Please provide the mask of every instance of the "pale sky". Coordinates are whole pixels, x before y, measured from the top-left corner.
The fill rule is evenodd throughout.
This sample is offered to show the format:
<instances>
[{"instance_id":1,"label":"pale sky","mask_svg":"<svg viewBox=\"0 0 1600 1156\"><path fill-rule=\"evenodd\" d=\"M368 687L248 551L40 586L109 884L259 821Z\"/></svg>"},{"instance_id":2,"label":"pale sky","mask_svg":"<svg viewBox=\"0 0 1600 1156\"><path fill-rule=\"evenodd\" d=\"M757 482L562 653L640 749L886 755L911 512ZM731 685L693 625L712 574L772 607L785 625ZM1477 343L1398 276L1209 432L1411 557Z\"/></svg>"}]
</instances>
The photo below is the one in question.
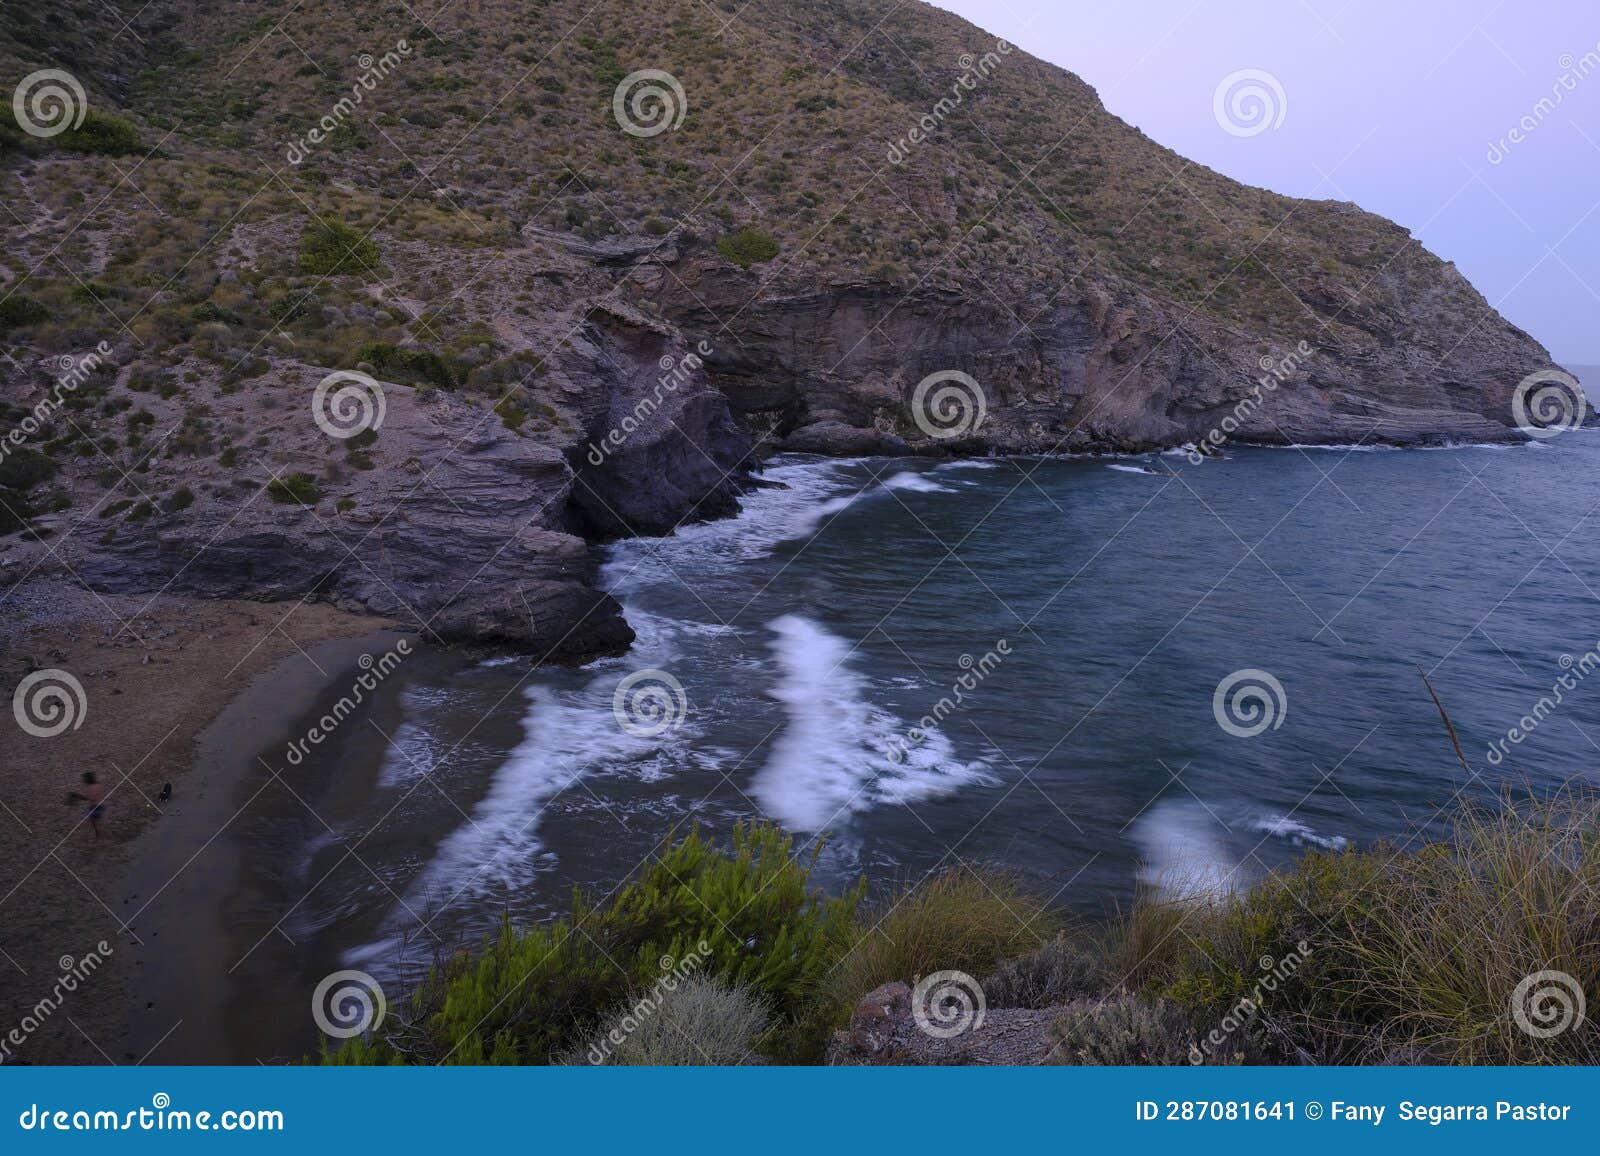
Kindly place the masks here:
<instances>
[{"instance_id":1,"label":"pale sky","mask_svg":"<svg viewBox=\"0 0 1600 1156\"><path fill-rule=\"evenodd\" d=\"M1087 80L1110 110L1160 143L1236 179L1291 195L1352 200L1409 228L1433 252L1455 263L1494 306L1546 345L1559 363L1600 365L1600 0L1070 0L935 0L942 7ZM1283 90L1282 124L1245 138L1224 131L1213 112L1214 95L1223 78L1246 68L1271 73ZM1535 123L1519 143L1505 139L1526 116ZM1497 141L1501 160L1488 156Z\"/></svg>"}]
</instances>

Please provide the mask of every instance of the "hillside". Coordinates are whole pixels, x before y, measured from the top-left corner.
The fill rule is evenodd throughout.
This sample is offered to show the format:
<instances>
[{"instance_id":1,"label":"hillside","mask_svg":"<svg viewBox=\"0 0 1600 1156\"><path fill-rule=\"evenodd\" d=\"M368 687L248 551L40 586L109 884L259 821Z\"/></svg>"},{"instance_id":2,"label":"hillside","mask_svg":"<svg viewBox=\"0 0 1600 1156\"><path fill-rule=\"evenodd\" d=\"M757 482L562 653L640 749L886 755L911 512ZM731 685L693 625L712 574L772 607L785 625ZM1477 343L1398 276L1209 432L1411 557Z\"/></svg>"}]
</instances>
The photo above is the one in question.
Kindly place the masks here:
<instances>
[{"instance_id":1,"label":"hillside","mask_svg":"<svg viewBox=\"0 0 1600 1156\"><path fill-rule=\"evenodd\" d=\"M0 560L9 576L64 571L99 590L281 599L312 595L454 638L514 642L562 659L620 650L632 637L614 601L594 591L588 542L730 510L749 467L774 448L832 453L1138 450L1202 439L1275 375L1265 404L1245 406L1232 436L1262 443L1513 439L1512 388L1551 358L1401 227L1346 203L1297 200L1241 185L1186 160L1116 119L1081 80L932 7L889 0L758 0L752 3L456 0L427 22L403 5L78 2L41 11L7 7L0 16L0 72L12 86L44 68L70 73L89 109L81 124L48 136L1 124L0 429L15 430L48 398L58 400L0 463ZM313 413L316 386L335 370L369 374L377 389L357 381L335 435ZM954 431L929 423L925 377L960 373ZM99 348L92 373L65 368Z\"/></svg>"}]
</instances>

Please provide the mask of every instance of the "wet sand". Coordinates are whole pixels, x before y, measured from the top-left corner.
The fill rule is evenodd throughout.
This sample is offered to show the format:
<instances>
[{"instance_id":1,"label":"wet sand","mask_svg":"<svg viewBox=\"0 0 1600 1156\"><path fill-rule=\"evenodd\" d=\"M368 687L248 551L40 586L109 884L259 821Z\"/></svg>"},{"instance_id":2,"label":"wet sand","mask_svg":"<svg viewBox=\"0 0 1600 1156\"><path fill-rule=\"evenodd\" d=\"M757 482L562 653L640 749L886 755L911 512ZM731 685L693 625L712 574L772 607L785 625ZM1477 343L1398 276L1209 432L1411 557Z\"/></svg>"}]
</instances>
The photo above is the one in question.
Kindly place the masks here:
<instances>
[{"instance_id":1,"label":"wet sand","mask_svg":"<svg viewBox=\"0 0 1600 1156\"><path fill-rule=\"evenodd\" d=\"M141 1061L178 1020L205 1020L206 993L194 990L195 1016L169 1004L167 1024L150 1032L146 990L173 957L162 938L190 940L180 950L195 951L196 936L175 937L170 929L227 917L213 908L180 901L191 885L208 894L226 876L225 840L215 838L241 768L273 737L267 731L291 718L363 650L363 640L393 644L383 622L316 604L268 604L171 598L99 598L76 588L32 588L0 610L9 611L0 657L8 709L21 680L36 669L67 670L84 690L73 726L47 738L28 734L9 713L0 726L0 1038L17 1029L23 1042L8 1041L8 1063L120 1063ZM104 839L95 840L83 805L66 803L83 770L94 770L105 793ZM91 977L40 1016L39 1002L53 995L59 975L93 951L104 958ZM155 877L163 863L183 867L170 885Z\"/></svg>"},{"instance_id":2,"label":"wet sand","mask_svg":"<svg viewBox=\"0 0 1600 1156\"><path fill-rule=\"evenodd\" d=\"M376 661L404 640L416 655L415 636L393 631L380 631L358 637L334 639L289 656L236 697L198 738L191 782L196 802L138 840L127 880L131 930L155 945L135 978L129 1004L131 1050L155 1063L250 1063L230 1041L225 1015L241 963L259 938L256 913L239 909L242 858L250 849L242 831L254 815L284 794L299 800L292 769L282 755L287 744L305 735L326 707L348 691L364 668L365 655ZM290 865L272 862L264 869L282 875Z\"/></svg>"}]
</instances>

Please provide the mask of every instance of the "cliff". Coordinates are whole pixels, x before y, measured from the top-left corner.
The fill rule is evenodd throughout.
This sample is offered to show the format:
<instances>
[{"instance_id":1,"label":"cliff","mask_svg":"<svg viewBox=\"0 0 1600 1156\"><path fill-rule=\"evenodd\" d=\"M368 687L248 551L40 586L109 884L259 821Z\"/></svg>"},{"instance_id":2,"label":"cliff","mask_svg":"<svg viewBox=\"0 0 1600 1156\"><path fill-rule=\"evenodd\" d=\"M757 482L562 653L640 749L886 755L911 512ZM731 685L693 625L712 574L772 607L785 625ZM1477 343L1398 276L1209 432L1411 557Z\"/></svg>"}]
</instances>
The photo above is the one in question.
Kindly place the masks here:
<instances>
[{"instance_id":1,"label":"cliff","mask_svg":"<svg viewBox=\"0 0 1600 1156\"><path fill-rule=\"evenodd\" d=\"M0 265L3 428L21 431L0 468L0 551L8 576L61 570L97 590L327 601L388 616L442 638L509 643L551 660L620 651L632 638L614 601L594 589L591 542L727 513L762 456L786 448L832 453L1029 453L1150 449L1199 440L1218 429L1237 441L1429 443L1517 439L1510 394L1551 358L1401 227L1345 203L1300 201L1238 184L1164 149L1107 112L1084 82L935 8L880 0L762 3L721 14L695 0L640 5L464 0L423 24L399 6L373 11L311 0L271 17L244 3L174 5L155 12L124 2L68 4L55 20L10 11L0 46L7 81L55 68L76 81L87 118L48 135L0 125L5 257Z\"/></svg>"}]
</instances>

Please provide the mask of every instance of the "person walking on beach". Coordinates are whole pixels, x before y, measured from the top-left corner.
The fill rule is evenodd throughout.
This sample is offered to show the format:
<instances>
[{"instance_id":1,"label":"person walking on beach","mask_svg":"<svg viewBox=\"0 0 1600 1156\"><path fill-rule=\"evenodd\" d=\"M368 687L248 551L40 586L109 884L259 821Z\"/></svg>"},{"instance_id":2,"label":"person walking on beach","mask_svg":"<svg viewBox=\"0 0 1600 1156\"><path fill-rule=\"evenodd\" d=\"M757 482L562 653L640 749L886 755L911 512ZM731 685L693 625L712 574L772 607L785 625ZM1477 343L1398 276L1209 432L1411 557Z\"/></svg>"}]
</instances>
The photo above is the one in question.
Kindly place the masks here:
<instances>
[{"instance_id":1,"label":"person walking on beach","mask_svg":"<svg viewBox=\"0 0 1600 1156\"><path fill-rule=\"evenodd\" d=\"M96 840L100 839L102 834L102 824L105 814L105 809L103 789L98 783L94 772L88 771L82 774L83 790L71 792L68 797L68 803L83 802L89 805L88 818Z\"/></svg>"}]
</instances>

